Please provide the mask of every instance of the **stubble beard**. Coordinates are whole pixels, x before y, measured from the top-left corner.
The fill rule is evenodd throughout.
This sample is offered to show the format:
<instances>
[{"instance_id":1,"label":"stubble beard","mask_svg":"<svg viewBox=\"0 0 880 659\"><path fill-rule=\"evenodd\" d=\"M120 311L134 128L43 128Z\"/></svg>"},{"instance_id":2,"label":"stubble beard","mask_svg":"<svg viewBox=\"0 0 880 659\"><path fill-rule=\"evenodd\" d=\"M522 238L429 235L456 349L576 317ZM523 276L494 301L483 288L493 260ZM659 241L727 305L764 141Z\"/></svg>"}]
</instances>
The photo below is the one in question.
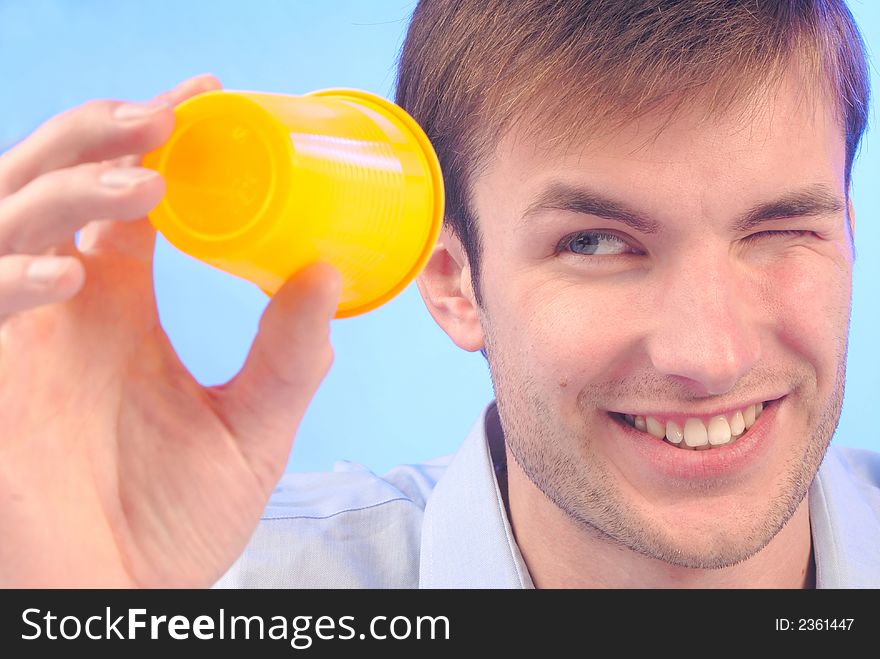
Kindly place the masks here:
<instances>
[{"instance_id":1,"label":"stubble beard","mask_svg":"<svg viewBox=\"0 0 880 659\"><path fill-rule=\"evenodd\" d=\"M737 528L721 529L698 547L688 546L677 540L676 535L641 513L621 492L614 477L596 454L591 443L561 426L559 418L539 395L543 390L526 371L509 369L500 351L495 349L490 332L485 332L489 365L505 442L516 462L529 479L541 492L585 533L648 557L681 567L704 569L720 569L745 561L766 547L792 517L805 497L822 461L839 422L843 402L846 366L847 341L844 336L833 390L822 405L810 406L818 412L802 451L792 451L792 457L785 463L780 487L770 497L762 510L754 510L737 517ZM596 411L593 404L580 408Z\"/></svg>"}]
</instances>

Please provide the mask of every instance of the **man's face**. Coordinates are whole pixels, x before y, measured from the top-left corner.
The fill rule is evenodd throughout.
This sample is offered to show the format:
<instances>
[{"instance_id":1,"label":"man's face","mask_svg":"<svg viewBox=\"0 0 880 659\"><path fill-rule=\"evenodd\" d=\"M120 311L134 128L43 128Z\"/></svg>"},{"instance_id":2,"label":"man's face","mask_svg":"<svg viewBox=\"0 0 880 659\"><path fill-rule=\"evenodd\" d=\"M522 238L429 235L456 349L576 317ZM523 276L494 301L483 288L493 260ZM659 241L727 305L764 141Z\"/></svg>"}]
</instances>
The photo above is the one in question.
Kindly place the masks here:
<instances>
[{"instance_id":1,"label":"man's face","mask_svg":"<svg viewBox=\"0 0 880 659\"><path fill-rule=\"evenodd\" d=\"M568 151L541 150L512 133L501 142L494 161L474 186L474 204L484 239L481 286L485 304L480 314L501 421L509 449L530 481L575 522L644 554L679 565L704 568L731 565L753 555L773 538L801 502L835 429L842 402L851 293L852 255L845 201L843 132L825 108L797 107L794 86L785 86L754 115L699 122L695 115L676 117L654 141L655 119L645 119L615 135L596 138ZM543 209L522 217L551 182L588 190L657 225L654 234L602 216L587 201L554 203L570 209ZM750 404L776 399L732 444L701 444L704 432L718 442ZM671 421L687 432L680 446L627 425L621 414L655 417L651 427L665 435ZM793 201L792 194L822 188L826 207L836 199L840 207L824 209L822 194ZM759 206L770 219L745 227L742 222ZM787 198L786 210L766 205Z\"/></svg>"}]
</instances>

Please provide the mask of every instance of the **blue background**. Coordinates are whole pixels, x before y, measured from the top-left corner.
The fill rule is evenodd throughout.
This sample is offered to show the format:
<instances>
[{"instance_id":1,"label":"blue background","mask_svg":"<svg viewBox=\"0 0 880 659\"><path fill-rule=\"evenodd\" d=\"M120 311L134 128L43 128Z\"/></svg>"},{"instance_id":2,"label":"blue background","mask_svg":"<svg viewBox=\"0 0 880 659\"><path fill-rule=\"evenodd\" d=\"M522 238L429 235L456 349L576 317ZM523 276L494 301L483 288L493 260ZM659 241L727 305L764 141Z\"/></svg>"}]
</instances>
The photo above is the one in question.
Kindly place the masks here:
<instances>
[{"instance_id":1,"label":"blue background","mask_svg":"<svg viewBox=\"0 0 880 659\"><path fill-rule=\"evenodd\" d=\"M392 98L396 59L415 2L396 0L280 0L195 2L178 0L123 1L0 0L0 79L4 93L0 113L0 153L54 114L95 97L144 100L197 73L211 72L228 88L299 94L323 87L357 87ZM453 452L493 394L487 366L481 355L459 350L431 319L413 283L403 293L383 307L364 316L333 322L332 337L336 358L302 423L288 468L295 471L328 470L340 458L361 462L379 473L399 463L416 462ZM183 362L203 385L225 382L241 368L268 300L255 286L211 268L177 251L159 236L154 273L162 322ZM835 443L880 449L873 436L872 415L879 399L875 384L880 362L875 344L878 310L876 303L880 266L873 251L880 248L880 228L875 220L880 190L870 183L880 169L873 116L853 173L857 253L845 405ZM873 45L880 44L880 2L849 2L868 45L872 63L872 88L878 89Z\"/></svg>"}]
</instances>

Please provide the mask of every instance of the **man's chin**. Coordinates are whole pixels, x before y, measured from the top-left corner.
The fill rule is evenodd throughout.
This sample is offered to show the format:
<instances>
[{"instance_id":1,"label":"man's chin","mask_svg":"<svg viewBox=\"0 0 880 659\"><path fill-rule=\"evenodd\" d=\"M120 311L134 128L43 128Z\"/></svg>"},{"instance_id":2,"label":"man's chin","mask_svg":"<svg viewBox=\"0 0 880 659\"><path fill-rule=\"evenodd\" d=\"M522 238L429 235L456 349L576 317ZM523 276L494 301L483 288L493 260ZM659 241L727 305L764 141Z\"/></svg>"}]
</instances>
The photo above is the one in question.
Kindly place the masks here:
<instances>
[{"instance_id":1,"label":"man's chin","mask_svg":"<svg viewBox=\"0 0 880 659\"><path fill-rule=\"evenodd\" d=\"M800 503L807 504L800 492L788 492L776 498L759 502L763 505L748 505L752 500L744 495L738 500L733 495L703 502L692 500L661 512L656 510L635 512L634 521L642 517L642 523L635 524L636 532L629 534L624 531L618 538L612 538L616 543L645 556L679 567L716 570L733 566L755 556L776 538L797 511Z\"/></svg>"},{"instance_id":2,"label":"man's chin","mask_svg":"<svg viewBox=\"0 0 880 659\"><path fill-rule=\"evenodd\" d=\"M678 567L704 570L709 569L714 570L730 567L749 559L759 553L775 537L775 533L765 533L760 537L750 537L746 539L734 532L724 532L717 530L712 537L687 535L681 536L672 536L665 534L649 546L629 547L648 557Z\"/></svg>"}]
</instances>

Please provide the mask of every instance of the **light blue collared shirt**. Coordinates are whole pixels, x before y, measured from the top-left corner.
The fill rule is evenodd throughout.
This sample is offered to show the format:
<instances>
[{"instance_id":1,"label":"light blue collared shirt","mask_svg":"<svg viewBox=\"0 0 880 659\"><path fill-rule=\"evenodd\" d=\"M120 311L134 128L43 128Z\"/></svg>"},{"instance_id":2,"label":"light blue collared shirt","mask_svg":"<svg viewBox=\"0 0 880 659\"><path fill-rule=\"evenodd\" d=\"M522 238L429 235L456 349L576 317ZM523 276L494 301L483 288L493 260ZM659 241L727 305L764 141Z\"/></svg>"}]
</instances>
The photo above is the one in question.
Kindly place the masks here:
<instances>
[{"instance_id":1,"label":"light blue collared shirt","mask_svg":"<svg viewBox=\"0 0 880 659\"><path fill-rule=\"evenodd\" d=\"M360 465L340 461L330 473L285 475L272 495L262 519L242 555L215 587L270 588L533 588L533 584L513 536L495 474L486 424L494 400L484 409L456 454L416 465L400 466L380 477ZM831 445L809 490L809 507L818 588L880 587L880 453Z\"/></svg>"}]
</instances>

